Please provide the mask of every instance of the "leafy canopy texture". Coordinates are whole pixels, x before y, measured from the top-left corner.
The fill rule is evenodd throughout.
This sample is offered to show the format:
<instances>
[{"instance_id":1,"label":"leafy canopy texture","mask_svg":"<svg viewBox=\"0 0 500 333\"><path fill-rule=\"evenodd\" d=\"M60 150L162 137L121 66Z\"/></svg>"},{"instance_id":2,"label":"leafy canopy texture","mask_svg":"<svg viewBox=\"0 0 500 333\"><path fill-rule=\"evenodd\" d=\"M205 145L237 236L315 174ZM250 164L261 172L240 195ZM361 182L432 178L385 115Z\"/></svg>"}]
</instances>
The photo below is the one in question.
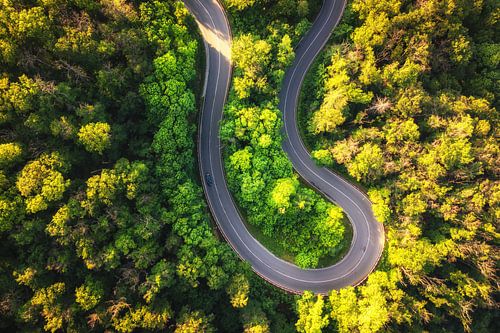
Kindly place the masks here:
<instances>
[{"instance_id":1,"label":"leafy canopy texture","mask_svg":"<svg viewBox=\"0 0 500 333\"><path fill-rule=\"evenodd\" d=\"M142 331L202 332L239 331L252 327L268 328L279 304L291 311L294 299L276 291L254 275L214 233L198 179L194 145L200 83L198 74L203 72L203 52L194 22L181 1L86 0L82 1L0 1L0 305L0 332L36 331L63 332L110 331L124 333ZM270 141L263 137L262 145ZM252 310L247 310L251 298Z\"/></svg>"},{"instance_id":2,"label":"leafy canopy texture","mask_svg":"<svg viewBox=\"0 0 500 333\"><path fill-rule=\"evenodd\" d=\"M257 229L263 243L276 254L302 267L315 268L329 261L348 247L349 241L345 235L345 218L341 209L326 201L312 190L301 184L281 146L281 117L278 107L277 95L285 70L294 59L293 45L298 42L304 29L308 24L300 1L278 1L269 8L267 1L241 2L225 1L235 15L235 36L232 48L232 59L235 65L232 89L225 112L221 130L221 138L224 143L224 157L229 185L250 224ZM274 18L288 15L300 21L292 26L282 21L274 21ZM254 19L266 11L270 12L268 23Z\"/></svg>"},{"instance_id":3,"label":"leafy canopy texture","mask_svg":"<svg viewBox=\"0 0 500 333\"><path fill-rule=\"evenodd\" d=\"M356 1L349 2L340 25L333 33L333 40L306 77L299 118L306 141L318 162L343 174L366 188L377 220L385 225L387 243L380 264L363 285L330 292L329 303L331 325L340 332L426 331L481 332L494 331L498 315L495 302L499 206L498 130L495 126L498 121L498 75L498 55L487 59L483 56L498 48L498 5L493 1Z\"/></svg>"},{"instance_id":4,"label":"leafy canopy texture","mask_svg":"<svg viewBox=\"0 0 500 333\"><path fill-rule=\"evenodd\" d=\"M198 179L195 142L204 60L197 26L180 0L126 0L2 0L0 8L0 332L48 331L53 332L137 332L144 331L211 332L494 332L498 323L497 286L497 257L500 186L498 182L498 4L494 1L450 1L351 0L329 46L308 74L304 87L299 124L315 159L366 187L376 216L386 229L386 250L376 270L361 285L331 292L328 296L293 296L274 288L253 273L214 232ZM320 0L226 1L234 35L234 80L221 130L228 184L249 224L274 252L304 267L318 267L341 255L350 241L341 210L301 184L281 148L281 118L277 107L280 84L295 48L321 6Z\"/></svg>"},{"instance_id":5,"label":"leafy canopy texture","mask_svg":"<svg viewBox=\"0 0 500 333\"><path fill-rule=\"evenodd\" d=\"M109 124L100 122L95 123L90 123L84 126L79 130L78 135L79 142L84 146L87 151L96 153L101 154L110 146L111 142L111 128Z\"/></svg>"},{"instance_id":6,"label":"leafy canopy texture","mask_svg":"<svg viewBox=\"0 0 500 333\"><path fill-rule=\"evenodd\" d=\"M60 200L70 183L70 180L65 180L61 171L67 170L67 166L58 153L53 153L49 154L43 154L37 159L28 163L22 170L18 177L16 184L18 190L22 196L26 198L26 210L31 213L35 213L41 211L46 210L51 202Z\"/></svg>"}]
</instances>

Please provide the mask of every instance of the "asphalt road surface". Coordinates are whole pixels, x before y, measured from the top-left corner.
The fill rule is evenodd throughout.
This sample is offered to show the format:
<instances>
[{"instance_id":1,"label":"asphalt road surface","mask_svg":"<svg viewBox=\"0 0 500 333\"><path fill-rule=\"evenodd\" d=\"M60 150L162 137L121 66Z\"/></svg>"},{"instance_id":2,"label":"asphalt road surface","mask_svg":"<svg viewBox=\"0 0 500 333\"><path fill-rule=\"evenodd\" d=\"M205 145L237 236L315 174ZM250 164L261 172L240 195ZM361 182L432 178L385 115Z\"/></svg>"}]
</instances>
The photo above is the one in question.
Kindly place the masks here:
<instances>
[{"instance_id":1,"label":"asphalt road surface","mask_svg":"<svg viewBox=\"0 0 500 333\"><path fill-rule=\"evenodd\" d=\"M302 83L308 69L316 56L327 41L333 29L341 18L346 0L325 0L320 13L310 30L297 46L295 60L286 73L280 98L280 108L283 112L285 138L283 147L292 162L294 167L303 179L329 199L343 208L353 226L353 240L349 250L342 260L332 266L319 269L302 269L277 257L260 244L248 231L229 191L225 179L220 140L218 133L232 73L230 51L232 39L230 27L223 8L216 0L184 0L187 7L196 19L204 39L206 50L206 71L204 95L204 103L200 117L198 151L200 168L205 194L214 219L226 240L243 260L248 261L255 272L270 283L290 292L301 293L306 290L324 294L331 290L361 283L376 266L384 247L384 233L382 225L375 220L369 199L354 186L327 169L315 165L301 140L296 121L297 105Z\"/></svg>"}]
</instances>

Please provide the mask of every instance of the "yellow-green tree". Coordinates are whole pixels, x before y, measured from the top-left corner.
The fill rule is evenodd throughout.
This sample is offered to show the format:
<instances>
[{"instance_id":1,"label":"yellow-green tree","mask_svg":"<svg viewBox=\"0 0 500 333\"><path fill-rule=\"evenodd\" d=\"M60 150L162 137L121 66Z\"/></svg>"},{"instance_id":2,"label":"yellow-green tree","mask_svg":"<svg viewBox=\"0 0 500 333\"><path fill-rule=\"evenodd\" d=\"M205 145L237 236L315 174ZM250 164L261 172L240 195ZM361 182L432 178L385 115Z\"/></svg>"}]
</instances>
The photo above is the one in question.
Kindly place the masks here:
<instances>
[{"instance_id":1,"label":"yellow-green tree","mask_svg":"<svg viewBox=\"0 0 500 333\"><path fill-rule=\"evenodd\" d=\"M47 209L50 203L56 202L62 198L65 191L70 184L70 180L66 180L63 175L69 166L66 163L58 153L44 153L37 159L28 163L22 170L18 177L16 184L19 191L23 197L25 197L26 208L28 212L35 213Z\"/></svg>"},{"instance_id":2,"label":"yellow-green tree","mask_svg":"<svg viewBox=\"0 0 500 333\"><path fill-rule=\"evenodd\" d=\"M174 333L211 333L215 331L211 323L212 317L204 315L201 311L192 311L190 312L186 311L179 317Z\"/></svg>"},{"instance_id":3,"label":"yellow-green tree","mask_svg":"<svg viewBox=\"0 0 500 333\"><path fill-rule=\"evenodd\" d=\"M97 153L102 155L105 150L110 147L111 143L111 126L107 123L99 122L94 123L90 123L80 128L78 134L78 138L79 142L83 145L86 150L93 153Z\"/></svg>"},{"instance_id":4,"label":"yellow-green tree","mask_svg":"<svg viewBox=\"0 0 500 333\"><path fill-rule=\"evenodd\" d=\"M233 307L238 308L242 308L246 306L248 302L249 293L250 289L250 285L248 280L244 274L236 274L233 278L227 288L227 292L230 297L230 301Z\"/></svg>"},{"instance_id":5,"label":"yellow-green tree","mask_svg":"<svg viewBox=\"0 0 500 333\"><path fill-rule=\"evenodd\" d=\"M20 160L22 156L22 149L20 145L16 143L6 143L4 144L0 144L0 168L4 168L10 166L14 164Z\"/></svg>"},{"instance_id":6,"label":"yellow-green tree","mask_svg":"<svg viewBox=\"0 0 500 333\"><path fill-rule=\"evenodd\" d=\"M320 295L314 296L315 295L307 290L297 302L298 320L295 325L298 332L303 333L321 333L323 328L328 324L328 315L324 315L323 312L324 303L323 296Z\"/></svg>"}]
</instances>

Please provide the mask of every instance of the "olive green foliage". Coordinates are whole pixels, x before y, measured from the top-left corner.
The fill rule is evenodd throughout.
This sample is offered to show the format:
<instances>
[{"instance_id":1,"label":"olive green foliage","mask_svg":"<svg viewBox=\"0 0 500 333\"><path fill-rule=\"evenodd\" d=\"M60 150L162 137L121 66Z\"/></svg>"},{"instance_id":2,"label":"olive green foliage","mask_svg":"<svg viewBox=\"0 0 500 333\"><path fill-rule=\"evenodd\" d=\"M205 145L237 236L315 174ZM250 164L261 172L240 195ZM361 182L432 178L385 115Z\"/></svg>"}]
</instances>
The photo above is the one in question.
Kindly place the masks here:
<instances>
[{"instance_id":1,"label":"olive green foliage","mask_svg":"<svg viewBox=\"0 0 500 333\"><path fill-rule=\"evenodd\" d=\"M212 318L206 316L198 311L193 312L184 312L181 316L178 322L174 332L177 333L209 333L216 332L210 322Z\"/></svg>"},{"instance_id":2,"label":"olive green foliage","mask_svg":"<svg viewBox=\"0 0 500 333\"><path fill-rule=\"evenodd\" d=\"M297 332L304 333L321 333L323 327L325 327L328 323L328 315L323 314L324 309L324 301L323 296L319 295L315 297L311 292L306 291L302 296L297 302L298 322L297 320L296 326Z\"/></svg>"},{"instance_id":3,"label":"olive green foliage","mask_svg":"<svg viewBox=\"0 0 500 333\"><path fill-rule=\"evenodd\" d=\"M242 308L246 306L248 302L248 295L250 287L249 283L246 277L242 274L238 274L233 277L227 289L227 292L230 297L230 301L233 307L238 308Z\"/></svg>"},{"instance_id":4,"label":"olive green foliage","mask_svg":"<svg viewBox=\"0 0 500 333\"><path fill-rule=\"evenodd\" d=\"M291 310L291 297L270 297L273 289L255 277L230 249L214 235L197 177L194 147L197 115L196 94L201 84L198 79L202 49L196 37L196 26L181 1L114 1L110 0L58 1L3 1L0 5L0 247L0 330L7 332L30 331L72 332L101 331L131 332L172 330L184 332L242 331L249 324L241 320L249 299L254 298L261 323L268 322L267 316L279 316L278 303Z\"/></svg>"},{"instance_id":5,"label":"olive green foliage","mask_svg":"<svg viewBox=\"0 0 500 333\"><path fill-rule=\"evenodd\" d=\"M302 33L302 27L310 24L304 19L292 26L288 23L299 17L295 11L278 11L286 2L290 4L296 1L281 1L271 4L264 1L257 1L254 6L247 10L250 14L235 14L235 36L232 51L232 58L235 67L233 85L221 130L221 138L226 146L225 153L226 168L229 185L248 222L258 227L265 236L271 237L286 251L293 254L295 263L302 267L317 267L320 259L336 252L343 238L344 232L344 218L341 209L327 202L312 190L302 185L294 173L290 162L281 147L282 138L280 131L282 127L281 115L277 107L277 95L285 70L291 63L294 57L292 45L298 41ZM254 20L257 13L270 12L267 16L268 20L262 23ZM273 13L280 13L280 19L273 21Z\"/></svg>"},{"instance_id":6,"label":"olive green foliage","mask_svg":"<svg viewBox=\"0 0 500 333\"><path fill-rule=\"evenodd\" d=\"M242 10L246 8L255 4L256 0L225 0L225 2L229 8L233 8L233 7L238 10Z\"/></svg>"},{"instance_id":7,"label":"olive green foliage","mask_svg":"<svg viewBox=\"0 0 500 333\"><path fill-rule=\"evenodd\" d=\"M49 154L42 154L41 157L26 164L20 173L16 183L17 188L20 194L25 198L26 210L31 213L35 213L44 210L48 208L49 203L60 200L70 183L70 180L65 180L62 174L68 167L57 152Z\"/></svg>"},{"instance_id":8,"label":"olive green foliage","mask_svg":"<svg viewBox=\"0 0 500 333\"><path fill-rule=\"evenodd\" d=\"M104 293L104 291L101 284L92 280L93 279L89 279L79 287L76 288L75 293L76 301L83 310L89 310L93 308L98 305Z\"/></svg>"},{"instance_id":9,"label":"olive green foliage","mask_svg":"<svg viewBox=\"0 0 500 333\"><path fill-rule=\"evenodd\" d=\"M244 324L244 333L269 333L270 331L269 322L261 308L253 303L251 303L247 306L246 306L242 315L242 320Z\"/></svg>"},{"instance_id":10,"label":"olive green foliage","mask_svg":"<svg viewBox=\"0 0 500 333\"><path fill-rule=\"evenodd\" d=\"M311 2L316 6L316 1L298 0L279 0L275 1L263 0L223 0L224 4L230 9L237 11L242 11L245 9L250 8L259 10L259 9L263 8L259 6L267 5L272 2L272 8L271 10L275 11L270 18L276 17L276 14L282 15L284 14L292 18L297 17L303 17L308 15L311 7ZM258 17L254 17L251 19L255 19ZM269 7L265 8L269 10ZM255 4L256 6L252 8Z\"/></svg>"},{"instance_id":11,"label":"olive green foliage","mask_svg":"<svg viewBox=\"0 0 500 333\"><path fill-rule=\"evenodd\" d=\"M493 1L353 1L332 38L337 45L323 54L304 90L302 125L315 159L365 184L377 218L386 227L387 249L377 270L360 286L334 291L324 298L307 293L296 300L257 277L214 235L197 178L195 151L197 96L201 83L200 45L195 36L196 28L181 1L80 0L76 1L5 1L0 6L0 330L7 332L30 331L64 331L293 332L460 331L493 332L498 318L495 301L500 186L498 182L498 61L497 4ZM234 33L239 56L234 76L241 82L234 86L221 134L226 148L226 166L230 185L249 220L293 251L300 266L312 266L343 236L342 211L300 185L280 147L280 120L276 97L285 68L293 58L293 48L310 24L304 18L318 10L319 1L291 0L228 1ZM255 44L262 54L251 52Z\"/></svg>"},{"instance_id":12,"label":"olive green foliage","mask_svg":"<svg viewBox=\"0 0 500 333\"><path fill-rule=\"evenodd\" d=\"M376 332L381 330L388 321L390 317L397 322L402 322L409 319L411 315L410 310L420 310L421 304L417 303L413 303L414 309L404 307L404 301L412 301L403 291L397 288L398 276L394 276L395 272L388 273L379 271L370 275L366 284L357 288L350 287L336 291L332 291L329 298L331 309L331 317L337 322L339 332L350 332L358 330L360 332Z\"/></svg>"},{"instance_id":13,"label":"olive green foliage","mask_svg":"<svg viewBox=\"0 0 500 333\"><path fill-rule=\"evenodd\" d=\"M99 122L97 123L90 123L84 126L79 130L78 134L79 142L84 146L87 151L91 152L95 152L99 154L103 153L105 149L109 147L111 138L111 129L110 125L106 123Z\"/></svg>"},{"instance_id":14,"label":"olive green foliage","mask_svg":"<svg viewBox=\"0 0 500 333\"><path fill-rule=\"evenodd\" d=\"M496 268L499 218L498 119L498 57L493 50L498 48L498 4L493 1L356 1L350 3L332 42L308 76L302 100L302 126L314 156L319 163L329 166L359 182L367 188L375 216L385 226L387 242L386 251L378 268L362 286L335 291L330 294L331 325L341 332L413 331L485 332L494 330L498 316L494 295L497 285Z\"/></svg>"},{"instance_id":15,"label":"olive green foliage","mask_svg":"<svg viewBox=\"0 0 500 333\"><path fill-rule=\"evenodd\" d=\"M22 154L22 148L19 144L15 143L3 143L5 144L0 144L0 167L5 168L12 165L21 160Z\"/></svg>"}]
</instances>

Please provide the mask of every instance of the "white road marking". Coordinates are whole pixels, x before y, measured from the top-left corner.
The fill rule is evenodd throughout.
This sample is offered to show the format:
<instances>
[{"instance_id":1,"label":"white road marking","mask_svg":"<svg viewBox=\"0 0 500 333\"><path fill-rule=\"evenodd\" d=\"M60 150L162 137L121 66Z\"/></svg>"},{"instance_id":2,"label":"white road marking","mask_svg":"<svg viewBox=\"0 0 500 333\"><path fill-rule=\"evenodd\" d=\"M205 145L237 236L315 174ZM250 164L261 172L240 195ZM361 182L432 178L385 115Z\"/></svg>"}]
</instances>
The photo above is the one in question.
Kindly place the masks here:
<instances>
[{"instance_id":1,"label":"white road marking","mask_svg":"<svg viewBox=\"0 0 500 333\"><path fill-rule=\"evenodd\" d=\"M364 257L364 254L353 268L343 275L335 278L324 280L306 280L297 278L286 274L274 268L266 263L253 252L242 239L239 233L231 221L219 194L220 192L216 182L214 181L214 188L218 198L219 203L229 224L240 241L251 254L260 262L271 270L279 274L292 280L308 283L323 283L330 282L341 279L348 275L358 267ZM370 231L367 218L362 209L349 197L334 186L330 184L307 165L298 154L294 151L299 160L309 171L328 185L343 195L348 199L360 210L363 215L369 231L368 244L370 237ZM218 64L217 76L214 93L215 97L219 88L219 84L221 68L221 52L223 55L221 44L221 37L217 36L217 47L212 47L217 50ZM302 56L297 62L297 65L292 73L291 79L294 77L299 64L315 41L323 31L329 19L326 19L318 33L313 39ZM212 29L216 30L214 18L205 5L199 0L195 0L204 10L210 19L212 25ZM274 258L296 269L301 269L277 257L264 247L250 235L252 239ZM210 114L209 141L212 137L213 110L215 109L216 97L212 101L212 108ZM351 247L344 259L332 266L320 269L304 269L304 271L316 271L332 269L344 261L349 255L353 247ZM226 27L229 31L229 41L231 38L230 26L227 20L224 10L218 1L215 1L226 22ZM204 35L204 41L207 52L207 67L210 67L210 50L207 45L205 29L200 29ZM225 233L224 229L214 213L216 223L217 221L223 234L236 252L241 256L234 245ZM278 283L256 271L261 276L270 282L285 289L290 289ZM210 169L211 173L215 177L213 166L212 154L209 153ZM290 87L289 83L285 97L285 109L288 102L288 98ZM231 201L233 201L226 184L225 179L223 179L224 190L228 193ZM204 91L206 92L209 74L209 69L206 73ZM334 176L350 186L352 186L339 176L326 169ZM229 77L226 81L226 88L224 93L227 99L229 83ZM335 0L330 10L328 17L332 15L336 4ZM346 212L353 226L355 237L356 233L355 224L351 217ZM219 155L222 168L224 168L219 146L217 145L219 149ZM286 132L287 131L286 118L286 113L283 113ZM203 121L201 121L199 134L203 132ZM209 204L215 213L211 200L207 194ZM326 43L326 39L322 47L315 53L314 59ZM299 141L303 149L307 152L300 137ZM208 193L204 180L202 180L206 193ZM360 193L366 198L363 193L354 187L356 191ZM211 150L210 141L208 143L209 151ZM198 155L201 162L201 150ZM334 25L338 25L339 17ZM231 62L229 51L228 61ZM241 220L241 217L237 211L237 215ZM353 238L353 245L357 238ZM236 209L235 203L232 202L234 208ZM198 20L199 25L203 25ZM201 169L203 167L200 161ZM219 124L216 125L218 130ZM224 177L224 170L222 170L223 175ZM220 139L217 134L218 141ZM303 80L302 76L301 85ZM240 223L244 226L243 222Z\"/></svg>"}]
</instances>

